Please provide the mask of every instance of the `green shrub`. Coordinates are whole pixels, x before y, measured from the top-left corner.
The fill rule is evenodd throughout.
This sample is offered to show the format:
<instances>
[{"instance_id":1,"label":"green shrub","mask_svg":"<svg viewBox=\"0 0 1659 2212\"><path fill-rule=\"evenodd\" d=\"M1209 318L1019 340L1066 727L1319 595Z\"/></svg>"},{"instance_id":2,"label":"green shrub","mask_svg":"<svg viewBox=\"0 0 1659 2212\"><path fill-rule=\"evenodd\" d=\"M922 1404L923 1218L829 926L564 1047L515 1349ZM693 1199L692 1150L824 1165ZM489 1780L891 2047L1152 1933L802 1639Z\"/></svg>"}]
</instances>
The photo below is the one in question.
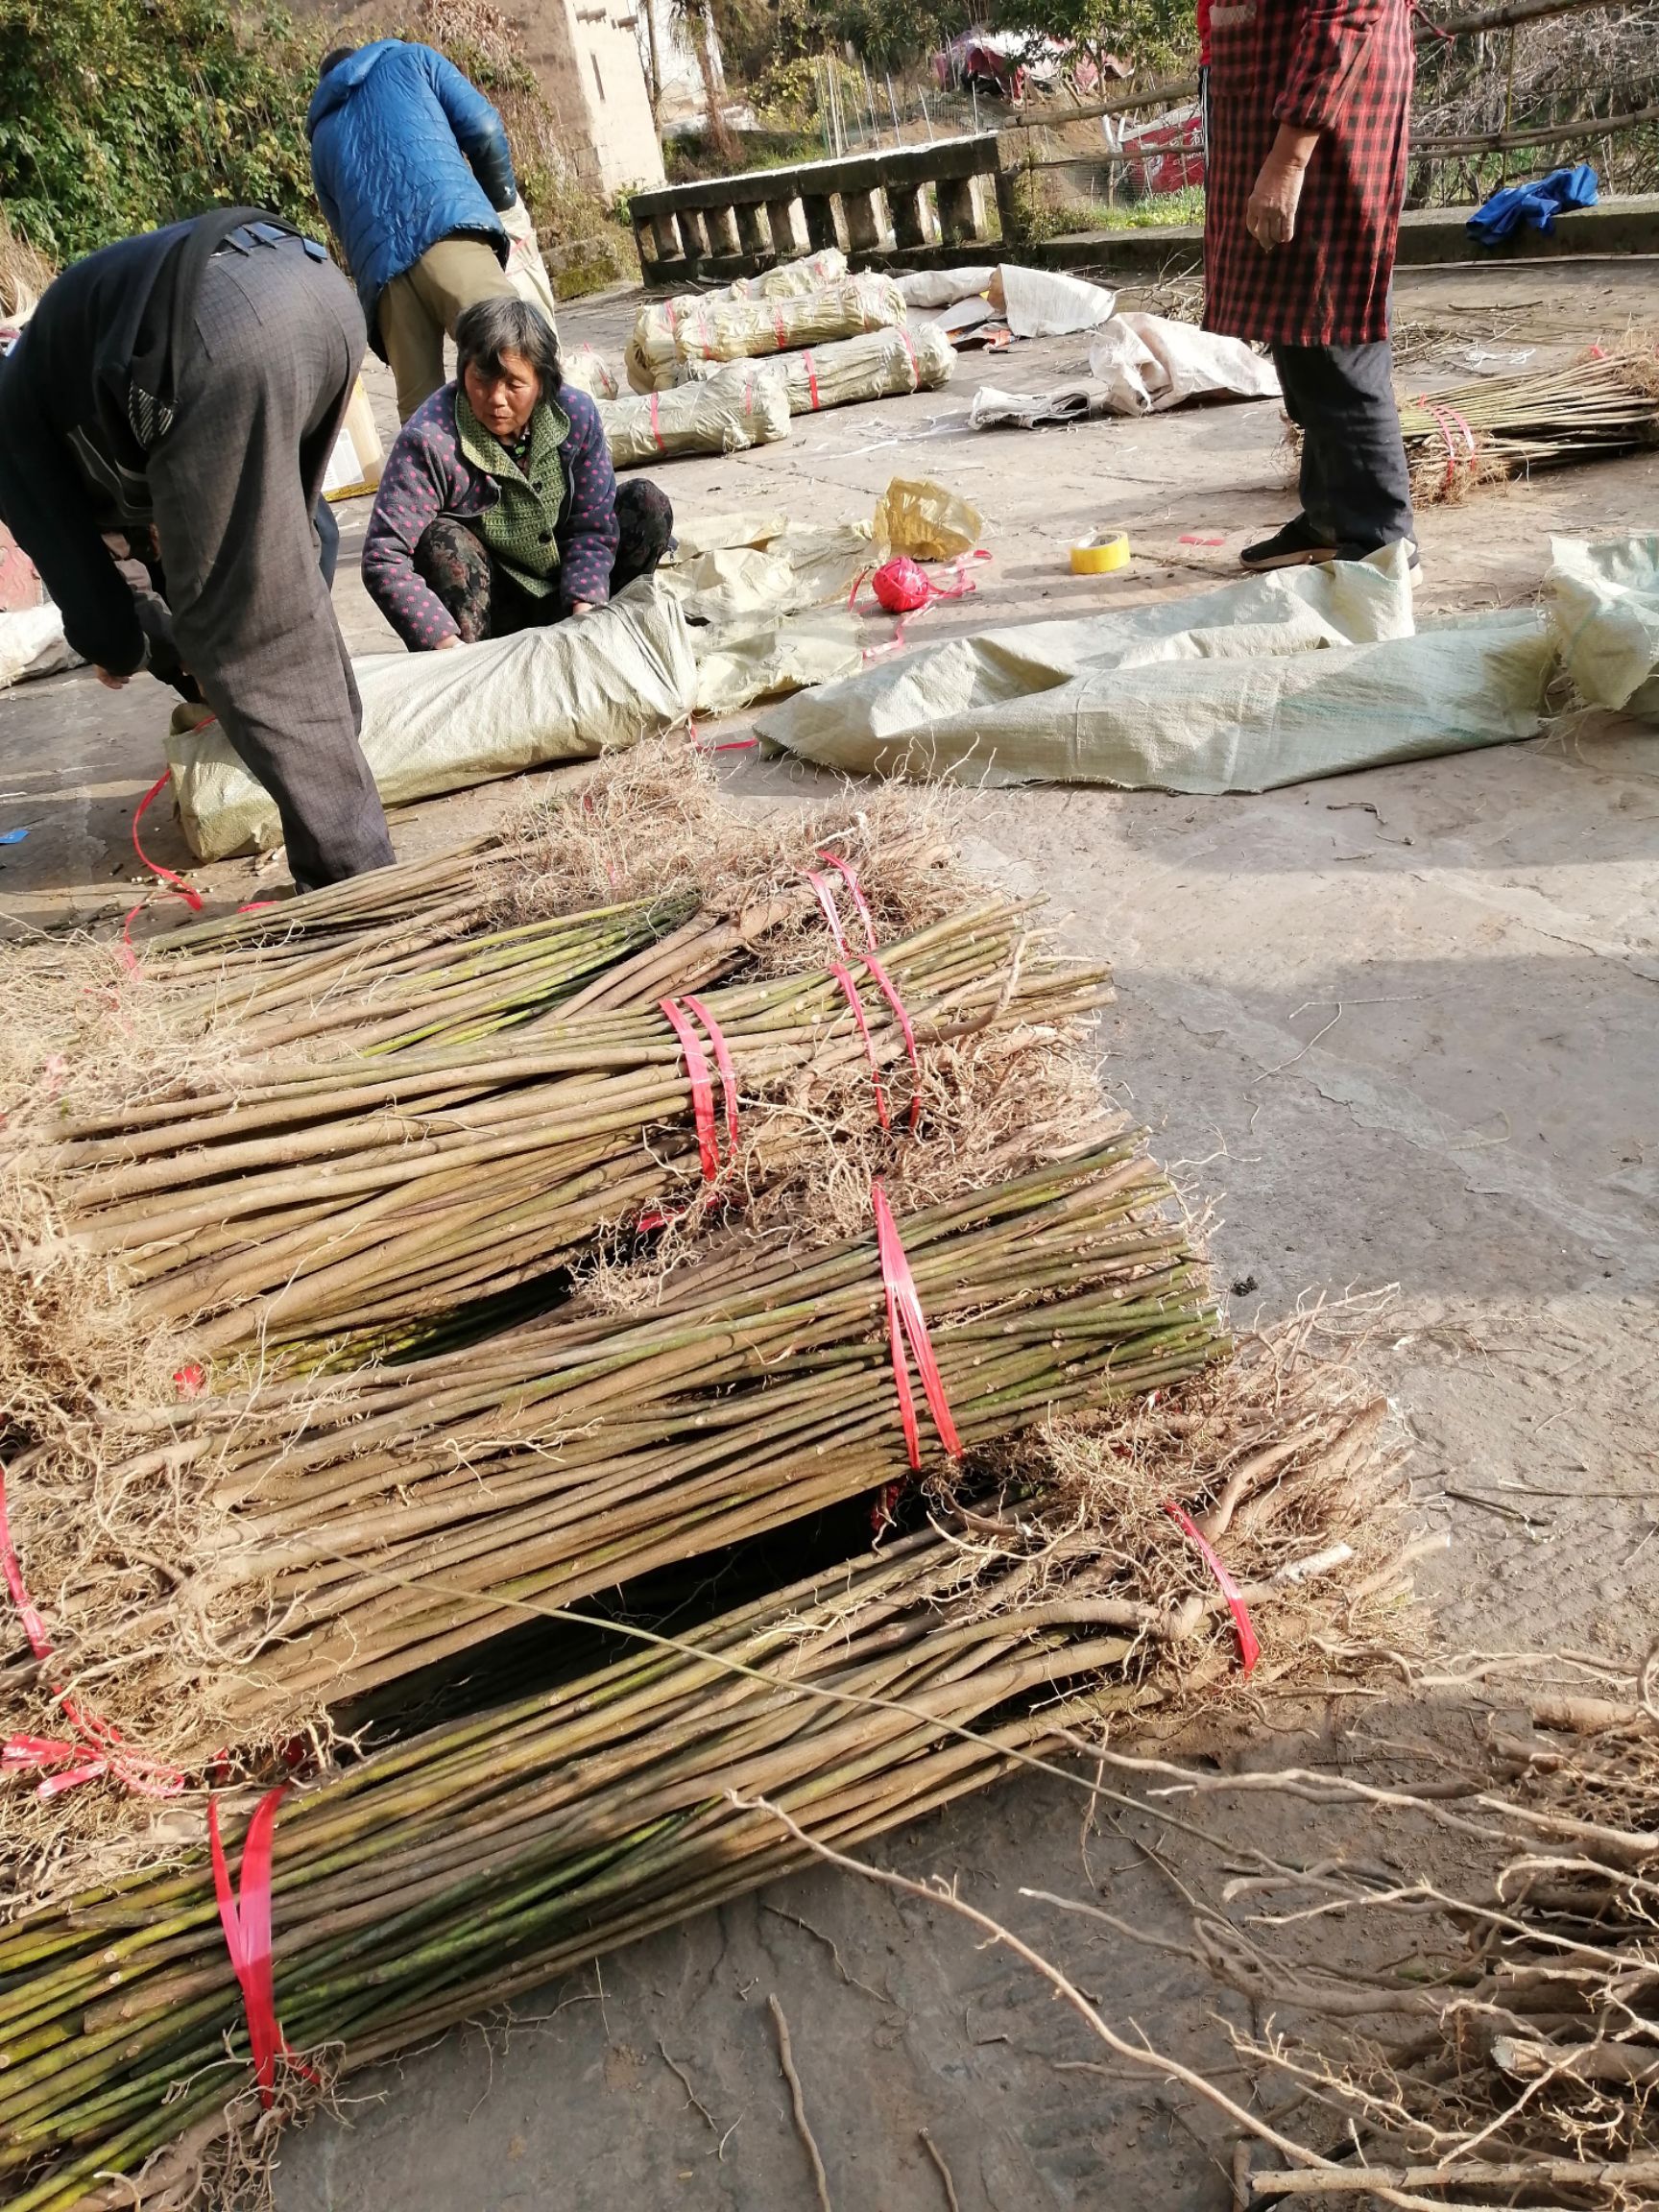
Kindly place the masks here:
<instances>
[{"instance_id":1,"label":"green shrub","mask_svg":"<svg viewBox=\"0 0 1659 2212\"><path fill-rule=\"evenodd\" d=\"M316 228L303 119L322 47L322 30L301 30L276 10L246 29L213 0L8 0L0 12L0 203L17 232L59 263L126 235L226 201L261 205Z\"/></svg>"}]
</instances>

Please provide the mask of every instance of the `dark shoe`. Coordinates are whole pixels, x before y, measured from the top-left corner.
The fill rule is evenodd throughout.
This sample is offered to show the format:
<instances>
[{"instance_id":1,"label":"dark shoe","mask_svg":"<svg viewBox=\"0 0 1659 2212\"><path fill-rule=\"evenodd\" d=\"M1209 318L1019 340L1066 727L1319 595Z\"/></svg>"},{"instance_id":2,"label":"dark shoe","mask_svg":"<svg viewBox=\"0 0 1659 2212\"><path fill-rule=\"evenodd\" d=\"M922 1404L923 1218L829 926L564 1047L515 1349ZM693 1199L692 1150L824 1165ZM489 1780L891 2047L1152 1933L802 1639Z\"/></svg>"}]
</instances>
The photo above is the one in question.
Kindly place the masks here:
<instances>
[{"instance_id":1,"label":"dark shoe","mask_svg":"<svg viewBox=\"0 0 1659 2212\"><path fill-rule=\"evenodd\" d=\"M1240 554L1240 565L1249 571L1267 571L1290 566L1330 562L1337 557L1338 547L1300 513L1271 537L1245 547Z\"/></svg>"}]
</instances>

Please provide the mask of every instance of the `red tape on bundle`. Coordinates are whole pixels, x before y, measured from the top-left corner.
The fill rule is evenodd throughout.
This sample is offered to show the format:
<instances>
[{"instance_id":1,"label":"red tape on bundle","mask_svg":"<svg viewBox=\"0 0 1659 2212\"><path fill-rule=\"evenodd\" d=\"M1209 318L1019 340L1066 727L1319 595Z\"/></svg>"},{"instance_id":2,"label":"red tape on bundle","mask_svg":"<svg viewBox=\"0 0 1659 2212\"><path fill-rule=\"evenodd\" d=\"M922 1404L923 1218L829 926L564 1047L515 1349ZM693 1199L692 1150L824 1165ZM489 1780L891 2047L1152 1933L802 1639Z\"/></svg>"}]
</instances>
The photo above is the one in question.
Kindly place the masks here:
<instances>
[{"instance_id":1,"label":"red tape on bundle","mask_svg":"<svg viewBox=\"0 0 1659 2212\"><path fill-rule=\"evenodd\" d=\"M852 950L845 932L832 888L826 878L816 870L806 869L802 872L814 891L824 914L834 943L841 951L848 954Z\"/></svg>"},{"instance_id":2,"label":"red tape on bundle","mask_svg":"<svg viewBox=\"0 0 1659 2212\"><path fill-rule=\"evenodd\" d=\"M693 994L685 993L683 1001L684 1005L703 1025L709 1037L721 1080L729 1153L734 1156L738 1141L738 1086L733 1062L721 1027L701 999Z\"/></svg>"},{"instance_id":3,"label":"red tape on bundle","mask_svg":"<svg viewBox=\"0 0 1659 2212\"><path fill-rule=\"evenodd\" d=\"M715 1182L720 1166L710 1075L707 1058L692 1024L678 1001L667 996L658 1002L680 1042L691 1093L703 1177L706 1183Z\"/></svg>"},{"instance_id":4,"label":"red tape on bundle","mask_svg":"<svg viewBox=\"0 0 1659 2212\"><path fill-rule=\"evenodd\" d=\"M665 453L666 447L660 429L660 401L658 392L652 391L649 400L649 412L652 433L661 452Z\"/></svg>"},{"instance_id":5,"label":"red tape on bundle","mask_svg":"<svg viewBox=\"0 0 1659 2212\"><path fill-rule=\"evenodd\" d=\"M276 2014L272 1944L272 1860L276 1815L287 1792L287 1785L277 1785L265 1795L252 1815L243 1844L239 1890L232 1887L219 1828L217 1799L209 1797L207 1818L214 1883L222 1929L243 1999L255 2078L263 2105L268 2109L274 2102L276 2057L293 2057Z\"/></svg>"},{"instance_id":6,"label":"red tape on bundle","mask_svg":"<svg viewBox=\"0 0 1659 2212\"><path fill-rule=\"evenodd\" d=\"M786 321L781 304L775 304L773 309L775 333L778 341L778 351L788 350L788 333Z\"/></svg>"},{"instance_id":7,"label":"red tape on bundle","mask_svg":"<svg viewBox=\"0 0 1659 2212\"><path fill-rule=\"evenodd\" d=\"M1163 1507L1197 1549L1214 1575L1229 1607L1234 1622L1241 1669L1246 1677L1252 1672L1260 1658L1260 1646L1249 1612L1241 1592L1213 1546L1185 1509L1171 1501L1166 1501Z\"/></svg>"},{"instance_id":8,"label":"red tape on bundle","mask_svg":"<svg viewBox=\"0 0 1659 2212\"><path fill-rule=\"evenodd\" d=\"M820 401L819 388L811 349L803 349L803 361L807 377L810 411L820 411Z\"/></svg>"},{"instance_id":9,"label":"red tape on bundle","mask_svg":"<svg viewBox=\"0 0 1659 2212\"><path fill-rule=\"evenodd\" d=\"M127 1750L118 1731L56 1684L52 1693L76 1737L69 1741L16 1734L0 1743L0 1770L6 1773L36 1772L47 1776L36 1784L36 1795L45 1802L72 1788L106 1775L137 1795L170 1798L184 1790L184 1774ZM55 1653L41 1617L29 1593L9 1527L4 1463L0 1463L0 1569L34 1656L43 1667Z\"/></svg>"},{"instance_id":10,"label":"red tape on bundle","mask_svg":"<svg viewBox=\"0 0 1659 2212\"><path fill-rule=\"evenodd\" d=\"M1453 434L1455 428L1461 435L1465 459L1472 463L1477 449L1477 440L1469 423L1458 411L1424 396L1417 401L1434 420L1446 448L1447 458L1446 485L1451 488L1455 481L1458 455Z\"/></svg>"},{"instance_id":11,"label":"red tape on bundle","mask_svg":"<svg viewBox=\"0 0 1659 2212\"><path fill-rule=\"evenodd\" d=\"M919 1427L905 1359L905 1345L916 1367L927 1407L947 1455L956 1458L962 1449L933 1352L925 1315L883 1186L878 1178L872 1184L872 1201L884 1289L892 1363L909 1463L913 1473L921 1470Z\"/></svg>"},{"instance_id":12,"label":"red tape on bundle","mask_svg":"<svg viewBox=\"0 0 1659 2212\"><path fill-rule=\"evenodd\" d=\"M883 995L901 1029L912 1073L912 1092L907 1122L912 1131L919 1121L922 1099L922 1079L915 1031L900 995L876 954L877 938L874 919L854 864L830 850L820 848L816 855L840 874L854 902L865 932L864 965ZM812 877L822 903L831 915L831 926L837 935L837 942L846 947L833 899L833 891L825 878Z\"/></svg>"},{"instance_id":13,"label":"red tape on bundle","mask_svg":"<svg viewBox=\"0 0 1659 2212\"><path fill-rule=\"evenodd\" d=\"M838 963L831 963L829 971L840 986L854 1018L870 1068L878 1122L883 1131L888 1131L892 1125L878 1062L862 1001L855 981L848 968Z\"/></svg>"}]
</instances>

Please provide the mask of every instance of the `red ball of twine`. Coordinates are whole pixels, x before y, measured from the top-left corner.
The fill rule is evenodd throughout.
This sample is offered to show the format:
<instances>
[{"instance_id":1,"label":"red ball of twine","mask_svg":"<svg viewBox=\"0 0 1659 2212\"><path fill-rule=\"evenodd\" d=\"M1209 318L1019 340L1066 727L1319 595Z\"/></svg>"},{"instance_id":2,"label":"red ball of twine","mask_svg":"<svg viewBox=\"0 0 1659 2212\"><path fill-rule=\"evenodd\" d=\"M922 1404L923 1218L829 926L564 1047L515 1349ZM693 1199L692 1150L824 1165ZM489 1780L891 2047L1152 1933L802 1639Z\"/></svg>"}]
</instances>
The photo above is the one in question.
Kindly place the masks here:
<instances>
[{"instance_id":1,"label":"red ball of twine","mask_svg":"<svg viewBox=\"0 0 1659 2212\"><path fill-rule=\"evenodd\" d=\"M871 589L883 610L896 614L916 612L926 605L933 592L932 585L916 562L907 556L898 556L878 569L871 580Z\"/></svg>"}]
</instances>

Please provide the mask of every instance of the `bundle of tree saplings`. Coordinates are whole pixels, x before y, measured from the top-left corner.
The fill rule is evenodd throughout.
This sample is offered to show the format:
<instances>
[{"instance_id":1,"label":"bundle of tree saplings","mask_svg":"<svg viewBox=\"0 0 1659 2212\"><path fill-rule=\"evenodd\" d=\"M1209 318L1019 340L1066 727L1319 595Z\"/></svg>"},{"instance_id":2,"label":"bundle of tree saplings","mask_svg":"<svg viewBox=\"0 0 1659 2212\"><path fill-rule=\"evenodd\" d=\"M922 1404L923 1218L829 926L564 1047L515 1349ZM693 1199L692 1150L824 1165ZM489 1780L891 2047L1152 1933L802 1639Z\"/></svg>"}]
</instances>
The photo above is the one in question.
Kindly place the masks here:
<instances>
[{"instance_id":1,"label":"bundle of tree saplings","mask_svg":"<svg viewBox=\"0 0 1659 2212\"><path fill-rule=\"evenodd\" d=\"M1622 346L1597 350L1566 369L1485 378L1401 400L1401 422L1411 470L1412 499L1419 506L1461 498L1473 487L1551 467L1612 456L1659 442L1659 352L1651 332L1633 332Z\"/></svg>"},{"instance_id":2,"label":"bundle of tree saplings","mask_svg":"<svg viewBox=\"0 0 1659 2212\"><path fill-rule=\"evenodd\" d=\"M937 800L881 793L763 817L722 800L709 756L686 741L664 740L594 764L519 809L496 833L432 860L411 862L208 922L160 930L137 948L84 939L4 948L0 974L11 1019L0 1036L0 1103L7 1149L33 1126L98 1114L119 1125L121 1111L169 1097L240 1091L248 1060L277 1053L379 1052L488 1033L574 1004L650 1007L666 989L698 988L724 975L814 965L834 949L806 875L828 851L854 870L879 941L887 943L978 897L955 864Z\"/></svg>"},{"instance_id":3,"label":"bundle of tree saplings","mask_svg":"<svg viewBox=\"0 0 1659 2212\"><path fill-rule=\"evenodd\" d=\"M915 322L782 354L767 367L783 379L790 416L943 386L953 375L956 354L947 332L936 323ZM717 364L689 359L678 365L680 376L695 384L722 373Z\"/></svg>"},{"instance_id":4,"label":"bundle of tree saplings","mask_svg":"<svg viewBox=\"0 0 1659 2212\"><path fill-rule=\"evenodd\" d=\"M795 1102L773 1147L775 1172L791 1147L816 1153L883 1111L888 1089L907 1115L915 1057L963 1035L1036 1025L1054 1038L1101 998L1103 981L1032 949L1025 910L995 899L891 946L881 961L722 987L685 1011L614 1012L593 1003L499 1036L330 1061L266 1062L226 1090L153 1102L131 1114L64 1120L38 1157L39 1174L54 1178L67 1227L84 1249L117 1260L142 1311L165 1321L194 1316L203 1350L388 1344L558 1267L611 1224L682 1203L709 1168L714 1068L728 1134L785 1092ZM654 992L689 988L705 968L704 930L673 938L690 967L655 963Z\"/></svg>"},{"instance_id":5,"label":"bundle of tree saplings","mask_svg":"<svg viewBox=\"0 0 1659 2212\"><path fill-rule=\"evenodd\" d=\"M775 1804L820 1840L851 1845L1034 1764L1087 1794L1091 1771L1053 1758L1244 1683L1242 1632L1229 1605L1249 1609L1253 1694L1324 1675L1319 1641L1364 1629L1366 1608L1394 1601L1401 1542L1385 1511L1393 1479L1370 1412L1341 1392L1316 1418L1295 1407L1281 1437L1272 1403L1230 1423L1224 1383L1204 1381L1191 1414L1179 1392L1126 1423L1056 1424L1057 1457L1029 1442L1012 1464L975 1454L921 1531L673 1636L629 1627L623 1656L578 1680L447 1724L286 1793L215 1808L245 1913L257 1910L259 1838L270 1842L274 1971L269 2007L254 1984L255 2060L203 1841L180 1863L19 1914L0 1939L0 2166L13 2212L60 2212L175 2192L248 2179L285 2110L316 2099L319 2084L394 2055L635 1939L762 1884L800 1863L805 1850L766 1808ZM1238 1579L1230 1600L1171 1506L1191 1517Z\"/></svg>"},{"instance_id":6,"label":"bundle of tree saplings","mask_svg":"<svg viewBox=\"0 0 1659 2212\"><path fill-rule=\"evenodd\" d=\"M679 381L679 365L691 360L729 362L767 356L903 324L908 310L896 285L888 278L867 275L810 292L773 300L722 301L702 296L691 302L651 303L641 310L625 354L629 381L637 392L668 391Z\"/></svg>"},{"instance_id":7,"label":"bundle of tree saplings","mask_svg":"<svg viewBox=\"0 0 1659 2212\"><path fill-rule=\"evenodd\" d=\"M106 1718L178 1764L199 1762L226 1743L279 1743L337 1706L518 1625L524 1599L560 1603L731 1546L905 1478L913 1454L896 1380L888 1263L875 1224L825 1252L757 1249L737 1237L660 1283L657 1304L637 1319L582 1303L458 1353L356 1376L321 1393L295 1382L171 1408L139 1425L124 1456L97 1439L87 1456L45 1447L14 1462L12 1535L33 1585L50 1592L51 1633L73 1678L93 1687ZM1135 1131L1077 1158L901 1219L899 1233L928 1324L948 1422L966 1446L1003 1437L1056 1411L1163 1386L1201 1368L1223 1344L1205 1276ZM38 1734L41 1716L24 1708L6 1721Z\"/></svg>"}]
</instances>

